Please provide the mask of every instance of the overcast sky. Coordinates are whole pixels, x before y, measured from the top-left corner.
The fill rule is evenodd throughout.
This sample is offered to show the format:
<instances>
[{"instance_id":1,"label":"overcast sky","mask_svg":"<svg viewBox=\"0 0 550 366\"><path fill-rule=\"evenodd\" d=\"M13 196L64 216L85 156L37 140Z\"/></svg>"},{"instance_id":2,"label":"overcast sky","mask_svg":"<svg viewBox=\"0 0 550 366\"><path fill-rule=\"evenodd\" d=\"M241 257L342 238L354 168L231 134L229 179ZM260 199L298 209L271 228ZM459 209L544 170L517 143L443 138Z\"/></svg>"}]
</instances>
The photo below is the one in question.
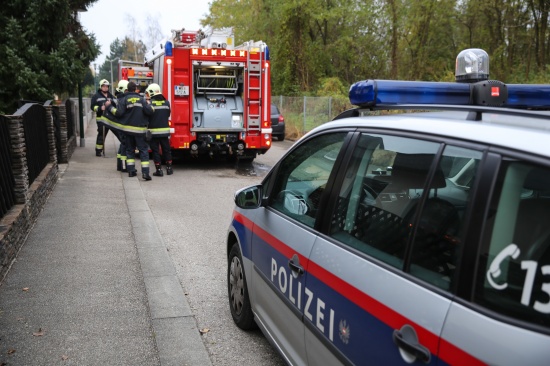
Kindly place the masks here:
<instances>
[{"instance_id":1,"label":"overcast sky","mask_svg":"<svg viewBox=\"0 0 550 366\"><path fill-rule=\"evenodd\" d=\"M101 55L94 61L99 65L103 63L106 57L110 52L110 45L117 37L121 40L129 34L126 14L131 16L140 24L145 24L147 15L157 18L162 29L162 39L171 36L171 29L178 29L197 30L201 28L200 21L209 11L209 5L210 1L202 0L139 0L125 1L99 0L84 12L80 14L80 22L88 33L94 33L98 42L101 46ZM145 28L142 35L145 36Z\"/></svg>"}]
</instances>

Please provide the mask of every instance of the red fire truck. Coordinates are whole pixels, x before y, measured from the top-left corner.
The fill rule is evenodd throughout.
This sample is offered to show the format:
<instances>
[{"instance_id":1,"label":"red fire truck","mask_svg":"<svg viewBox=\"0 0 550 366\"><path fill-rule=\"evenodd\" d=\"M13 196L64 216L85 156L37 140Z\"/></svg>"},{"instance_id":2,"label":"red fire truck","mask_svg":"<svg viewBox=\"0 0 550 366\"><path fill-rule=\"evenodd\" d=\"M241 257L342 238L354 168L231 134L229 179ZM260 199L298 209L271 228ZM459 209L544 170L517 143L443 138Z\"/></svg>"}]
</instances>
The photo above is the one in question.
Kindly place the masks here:
<instances>
[{"instance_id":1,"label":"red fire truck","mask_svg":"<svg viewBox=\"0 0 550 366\"><path fill-rule=\"evenodd\" d=\"M222 155L251 161L259 154L264 154L271 147L272 135L270 116L271 92L269 51L267 45L261 41L250 41L238 46L234 46L234 36L231 27L206 31L172 31L172 38L149 51L145 58L145 66L151 68L154 83L160 84L164 96L171 102L171 133L170 144L174 153L183 152L196 156L203 155L218 156Z\"/></svg>"}]
</instances>

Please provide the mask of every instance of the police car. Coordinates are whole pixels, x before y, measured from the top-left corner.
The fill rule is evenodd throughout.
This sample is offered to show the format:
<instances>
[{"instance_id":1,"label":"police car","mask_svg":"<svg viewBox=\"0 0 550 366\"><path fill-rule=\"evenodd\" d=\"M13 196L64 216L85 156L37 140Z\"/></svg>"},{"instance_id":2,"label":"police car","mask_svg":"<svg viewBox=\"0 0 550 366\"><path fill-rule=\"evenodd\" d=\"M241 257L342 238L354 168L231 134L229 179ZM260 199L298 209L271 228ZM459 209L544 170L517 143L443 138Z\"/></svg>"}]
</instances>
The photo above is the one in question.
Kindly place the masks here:
<instances>
[{"instance_id":1,"label":"police car","mask_svg":"<svg viewBox=\"0 0 550 366\"><path fill-rule=\"evenodd\" d=\"M483 50L469 49L457 55L456 83L365 80L350 87L350 99L357 107L308 133L275 165L260 185L244 188L235 194L236 205L227 235L228 293L231 314L237 326L245 330L258 326L288 364L301 365L373 364L548 365L550 358L550 113L550 85L514 85L488 80L488 56ZM396 113L403 109L416 113Z\"/></svg>"}]
</instances>

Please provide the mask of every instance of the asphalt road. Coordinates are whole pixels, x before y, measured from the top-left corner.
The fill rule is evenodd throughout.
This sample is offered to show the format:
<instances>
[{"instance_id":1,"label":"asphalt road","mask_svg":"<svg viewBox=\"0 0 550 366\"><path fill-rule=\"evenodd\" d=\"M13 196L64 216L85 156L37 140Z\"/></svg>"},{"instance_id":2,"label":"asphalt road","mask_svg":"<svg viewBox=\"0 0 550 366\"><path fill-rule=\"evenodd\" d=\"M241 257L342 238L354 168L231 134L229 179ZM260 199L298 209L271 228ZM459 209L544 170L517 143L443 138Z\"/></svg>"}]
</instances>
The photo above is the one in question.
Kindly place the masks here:
<instances>
[{"instance_id":1,"label":"asphalt road","mask_svg":"<svg viewBox=\"0 0 550 366\"><path fill-rule=\"evenodd\" d=\"M236 327L230 315L227 294L227 262L225 248L225 239L234 204L233 199L234 192L243 187L259 183L269 170L288 149L292 145L292 141L275 141L268 153L260 156L251 164L244 164L205 160L175 162L173 176L155 177L150 182L140 181L144 195L176 268L177 274L196 320L199 328L203 333L202 337L214 365L285 365L281 358L260 331L245 332Z\"/></svg>"}]
</instances>

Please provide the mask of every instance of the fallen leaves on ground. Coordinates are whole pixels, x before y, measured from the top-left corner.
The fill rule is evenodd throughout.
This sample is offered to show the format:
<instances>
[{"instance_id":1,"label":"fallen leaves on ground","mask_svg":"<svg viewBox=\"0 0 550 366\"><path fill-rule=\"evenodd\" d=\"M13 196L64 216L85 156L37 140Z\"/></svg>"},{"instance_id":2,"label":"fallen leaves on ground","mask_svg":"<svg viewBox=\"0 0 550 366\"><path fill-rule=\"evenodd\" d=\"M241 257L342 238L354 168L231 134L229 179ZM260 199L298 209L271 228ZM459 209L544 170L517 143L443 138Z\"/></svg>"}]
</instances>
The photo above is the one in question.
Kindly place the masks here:
<instances>
[{"instance_id":1,"label":"fallen leaves on ground","mask_svg":"<svg viewBox=\"0 0 550 366\"><path fill-rule=\"evenodd\" d=\"M12 348L9 348L7 352L8 355L12 354L16 352L16 350Z\"/></svg>"},{"instance_id":2,"label":"fallen leaves on ground","mask_svg":"<svg viewBox=\"0 0 550 366\"><path fill-rule=\"evenodd\" d=\"M37 332L33 332L33 336L39 337L44 335L44 330L43 332L42 328L39 328Z\"/></svg>"},{"instance_id":3,"label":"fallen leaves on ground","mask_svg":"<svg viewBox=\"0 0 550 366\"><path fill-rule=\"evenodd\" d=\"M210 330L211 329L205 328L201 329L199 331L201 335L208 333Z\"/></svg>"},{"instance_id":4,"label":"fallen leaves on ground","mask_svg":"<svg viewBox=\"0 0 550 366\"><path fill-rule=\"evenodd\" d=\"M26 287L22 289L22 291L26 291L25 292L29 290L29 289L30 288Z\"/></svg>"},{"instance_id":5,"label":"fallen leaves on ground","mask_svg":"<svg viewBox=\"0 0 550 366\"><path fill-rule=\"evenodd\" d=\"M70 358L66 355L62 355L61 358L61 360L65 361L69 359Z\"/></svg>"}]
</instances>

